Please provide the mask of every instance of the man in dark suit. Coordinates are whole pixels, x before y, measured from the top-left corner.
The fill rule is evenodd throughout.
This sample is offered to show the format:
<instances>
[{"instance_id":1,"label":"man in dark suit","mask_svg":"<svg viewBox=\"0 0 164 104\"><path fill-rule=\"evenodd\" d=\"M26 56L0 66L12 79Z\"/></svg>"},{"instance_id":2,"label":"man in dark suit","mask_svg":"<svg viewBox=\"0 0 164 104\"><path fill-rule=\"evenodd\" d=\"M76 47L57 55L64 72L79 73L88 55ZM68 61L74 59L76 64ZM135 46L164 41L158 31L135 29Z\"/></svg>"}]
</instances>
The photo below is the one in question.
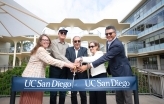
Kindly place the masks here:
<instances>
[{"instance_id":1,"label":"man in dark suit","mask_svg":"<svg viewBox=\"0 0 164 104\"><path fill-rule=\"evenodd\" d=\"M108 47L107 53L103 55L103 56L98 59L90 64L83 66L80 69L80 71L83 71L91 67L95 67L94 68L107 61L110 63L109 67L107 69L108 73L111 73L112 77L117 77L128 76L132 76L132 72L131 67L128 60L129 59L125 56L125 52L124 47L121 41L119 41L116 37L116 30L114 26L108 26L107 28L106 26L105 33L107 39L108 45L107 49ZM116 91L116 100L117 104L133 104L132 99L132 95L131 91Z\"/></svg>"},{"instance_id":2,"label":"man in dark suit","mask_svg":"<svg viewBox=\"0 0 164 104\"><path fill-rule=\"evenodd\" d=\"M73 39L73 45L75 46L71 47L68 47L66 50L66 55L67 59L71 62L74 62L76 58L83 56L87 56L88 55L87 50L87 48L83 47L81 47L81 40L79 36L75 36ZM79 91L79 92L81 99L81 104L87 104L87 100L86 91ZM77 91L71 91L71 100L72 104L78 104L77 97ZM82 72L84 73L76 73L75 78L76 79L86 79L87 77L87 71ZM73 71L72 73L70 69L68 70L67 71L67 75L68 79L73 79Z\"/></svg>"}]
</instances>

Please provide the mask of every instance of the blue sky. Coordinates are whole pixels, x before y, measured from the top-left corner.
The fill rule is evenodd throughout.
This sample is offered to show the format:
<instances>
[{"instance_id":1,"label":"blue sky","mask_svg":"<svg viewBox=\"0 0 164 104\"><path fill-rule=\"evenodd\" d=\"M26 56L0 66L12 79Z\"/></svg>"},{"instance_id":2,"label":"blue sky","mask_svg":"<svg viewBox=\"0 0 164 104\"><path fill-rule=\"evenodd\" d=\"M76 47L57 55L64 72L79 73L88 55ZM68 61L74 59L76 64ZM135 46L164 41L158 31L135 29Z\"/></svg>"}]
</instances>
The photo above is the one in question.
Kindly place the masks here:
<instances>
[{"instance_id":1,"label":"blue sky","mask_svg":"<svg viewBox=\"0 0 164 104\"><path fill-rule=\"evenodd\" d=\"M129 13L132 8L138 4L141 0L13 0L15 1L39 17L43 19L48 22L60 22L65 18L79 18L84 22L97 22L103 19L109 18L114 19L118 19L118 21L120 21Z\"/></svg>"}]
</instances>

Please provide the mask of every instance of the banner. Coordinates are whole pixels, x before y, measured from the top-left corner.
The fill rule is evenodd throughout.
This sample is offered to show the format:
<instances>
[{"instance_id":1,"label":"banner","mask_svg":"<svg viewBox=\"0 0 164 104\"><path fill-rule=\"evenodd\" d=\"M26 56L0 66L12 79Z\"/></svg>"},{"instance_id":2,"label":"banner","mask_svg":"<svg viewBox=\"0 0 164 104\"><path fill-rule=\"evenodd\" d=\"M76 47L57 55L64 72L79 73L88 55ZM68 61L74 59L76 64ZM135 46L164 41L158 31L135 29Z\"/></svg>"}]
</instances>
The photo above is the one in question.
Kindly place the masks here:
<instances>
[{"instance_id":1,"label":"banner","mask_svg":"<svg viewBox=\"0 0 164 104\"><path fill-rule=\"evenodd\" d=\"M12 91L100 91L117 90L136 90L137 88L137 80L135 76L131 77L116 77L100 78L82 79L74 80L74 82L73 84L73 80L63 79L44 78L35 78L17 77L13 77L12 82Z\"/></svg>"}]
</instances>

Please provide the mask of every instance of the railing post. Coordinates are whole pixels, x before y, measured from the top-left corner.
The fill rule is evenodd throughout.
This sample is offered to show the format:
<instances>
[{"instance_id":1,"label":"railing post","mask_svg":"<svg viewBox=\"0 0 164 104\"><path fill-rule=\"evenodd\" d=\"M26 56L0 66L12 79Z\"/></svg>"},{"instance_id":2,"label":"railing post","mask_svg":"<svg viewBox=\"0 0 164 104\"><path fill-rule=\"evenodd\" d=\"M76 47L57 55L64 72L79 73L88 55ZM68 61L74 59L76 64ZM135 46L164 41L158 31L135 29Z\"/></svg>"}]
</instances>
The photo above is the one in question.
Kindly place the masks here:
<instances>
[{"instance_id":1,"label":"railing post","mask_svg":"<svg viewBox=\"0 0 164 104\"><path fill-rule=\"evenodd\" d=\"M139 100L138 89L138 79L136 75L136 90L133 91L134 95L134 104L139 104Z\"/></svg>"},{"instance_id":2,"label":"railing post","mask_svg":"<svg viewBox=\"0 0 164 104\"><path fill-rule=\"evenodd\" d=\"M16 95L16 91L12 91L13 78L12 76L11 86L10 99L10 104L15 104Z\"/></svg>"}]
</instances>

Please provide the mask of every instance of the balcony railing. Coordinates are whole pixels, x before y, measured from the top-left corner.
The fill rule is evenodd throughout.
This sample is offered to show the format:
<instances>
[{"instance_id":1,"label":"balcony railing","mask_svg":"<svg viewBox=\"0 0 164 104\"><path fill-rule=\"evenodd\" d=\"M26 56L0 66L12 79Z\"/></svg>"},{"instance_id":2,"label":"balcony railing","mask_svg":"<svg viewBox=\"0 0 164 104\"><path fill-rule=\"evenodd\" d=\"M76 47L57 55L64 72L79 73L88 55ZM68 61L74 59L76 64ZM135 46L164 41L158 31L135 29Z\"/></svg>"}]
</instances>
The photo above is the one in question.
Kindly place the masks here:
<instances>
[{"instance_id":1,"label":"balcony railing","mask_svg":"<svg viewBox=\"0 0 164 104\"><path fill-rule=\"evenodd\" d=\"M140 49L138 49L138 53L144 53L148 52L157 51L164 49L164 43L162 44L156 45L144 48Z\"/></svg>"}]
</instances>

